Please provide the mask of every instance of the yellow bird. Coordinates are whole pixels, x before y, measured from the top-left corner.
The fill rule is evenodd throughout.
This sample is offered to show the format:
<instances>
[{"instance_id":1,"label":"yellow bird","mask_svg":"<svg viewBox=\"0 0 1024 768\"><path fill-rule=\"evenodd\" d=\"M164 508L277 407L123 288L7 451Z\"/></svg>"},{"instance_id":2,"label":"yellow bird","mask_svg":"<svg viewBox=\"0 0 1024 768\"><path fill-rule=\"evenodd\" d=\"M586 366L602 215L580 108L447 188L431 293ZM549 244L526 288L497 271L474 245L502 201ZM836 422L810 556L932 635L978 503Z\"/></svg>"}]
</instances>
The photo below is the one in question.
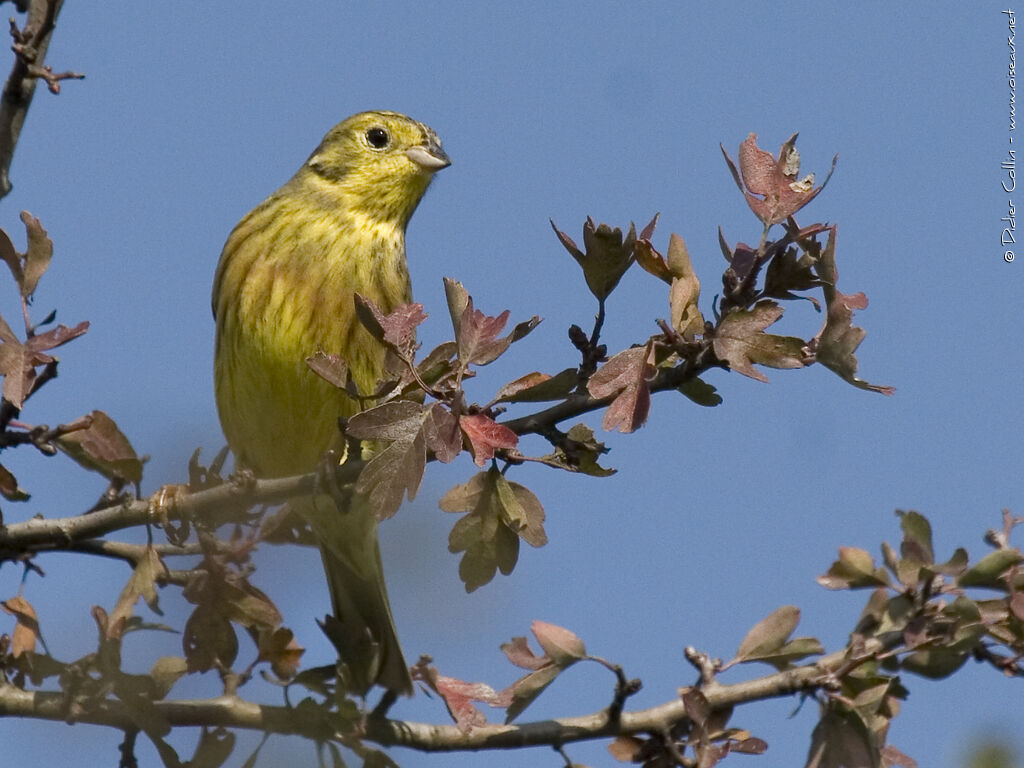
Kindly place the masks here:
<instances>
[{"instance_id":1,"label":"yellow bird","mask_svg":"<svg viewBox=\"0 0 1024 768\"><path fill-rule=\"evenodd\" d=\"M321 349L345 359L361 392L372 392L383 373L385 350L356 320L353 293L370 297L385 313L412 299L405 253L405 228L436 172L451 163L433 129L396 112L374 111L354 115L331 129L293 178L242 219L225 244L215 276L212 299L216 328L214 383L220 421L238 466L252 470L258 477L279 477L313 471L326 451L341 444L337 420L359 411L359 404L309 370L304 359ZM383 579L375 519L357 496L345 510L335 507L328 496L318 496L298 504L320 542L335 618L325 626L338 648L349 691L363 696L375 683L398 693L412 693L410 675L398 642Z\"/></svg>"}]
</instances>

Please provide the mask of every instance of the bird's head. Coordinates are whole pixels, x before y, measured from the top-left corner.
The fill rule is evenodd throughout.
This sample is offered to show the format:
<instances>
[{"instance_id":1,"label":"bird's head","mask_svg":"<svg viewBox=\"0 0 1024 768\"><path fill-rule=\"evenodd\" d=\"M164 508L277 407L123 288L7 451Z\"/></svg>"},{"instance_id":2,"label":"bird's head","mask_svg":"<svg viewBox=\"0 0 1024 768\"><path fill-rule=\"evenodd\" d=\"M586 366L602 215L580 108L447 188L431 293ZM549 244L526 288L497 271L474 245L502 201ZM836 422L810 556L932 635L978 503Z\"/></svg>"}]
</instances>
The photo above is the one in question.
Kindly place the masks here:
<instances>
[{"instance_id":1,"label":"bird's head","mask_svg":"<svg viewBox=\"0 0 1024 768\"><path fill-rule=\"evenodd\" d=\"M434 130L400 113L385 111L371 111L353 115L330 130L299 172L323 190L336 192L347 206L379 220L395 221L405 226L428 187L434 173L451 164Z\"/></svg>"}]
</instances>

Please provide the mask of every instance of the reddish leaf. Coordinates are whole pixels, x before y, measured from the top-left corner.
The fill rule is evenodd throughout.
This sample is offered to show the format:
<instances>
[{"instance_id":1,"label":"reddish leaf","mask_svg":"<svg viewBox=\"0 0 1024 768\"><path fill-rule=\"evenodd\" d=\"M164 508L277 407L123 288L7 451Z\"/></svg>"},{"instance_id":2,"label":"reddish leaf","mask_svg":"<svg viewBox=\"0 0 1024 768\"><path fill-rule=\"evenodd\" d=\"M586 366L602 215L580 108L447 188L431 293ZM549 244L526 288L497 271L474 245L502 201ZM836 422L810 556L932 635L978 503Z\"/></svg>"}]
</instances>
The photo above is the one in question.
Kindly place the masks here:
<instances>
[{"instance_id":1,"label":"reddish leaf","mask_svg":"<svg viewBox=\"0 0 1024 768\"><path fill-rule=\"evenodd\" d=\"M607 361L588 381L587 388L593 397L603 399L614 395L614 399L606 411L602 423L603 428L608 431L615 429L625 433L634 431L645 423L650 407L650 391L647 379L654 374L654 366L649 363L650 344L643 347L634 347L620 352Z\"/></svg>"},{"instance_id":2,"label":"reddish leaf","mask_svg":"<svg viewBox=\"0 0 1024 768\"><path fill-rule=\"evenodd\" d=\"M548 658L556 665L564 668L587 656L583 641L574 633L560 626L536 620L531 625L531 630Z\"/></svg>"},{"instance_id":3,"label":"reddish leaf","mask_svg":"<svg viewBox=\"0 0 1024 768\"><path fill-rule=\"evenodd\" d=\"M356 314L360 321L375 338L391 347L404 358L410 357L415 347L416 329L428 317L423 311L423 304L415 303L401 305L388 314L384 314L371 299L355 293Z\"/></svg>"},{"instance_id":4,"label":"reddish leaf","mask_svg":"<svg viewBox=\"0 0 1024 768\"><path fill-rule=\"evenodd\" d=\"M538 656L530 649L527 639L523 636L516 636L510 641L501 645L501 649L512 664L525 669L532 670L540 669L552 662L547 656Z\"/></svg>"},{"instance_id":5,"label":"reddish leaf","mask_svg":"<svg viewBox=\"0 0 1024 768\"><path fill-rule=\"evenodd\" d=\"M754 213L768 226L785 220L813 200L827 183L835 167L838 156L834 156L829 174L821 185L815 189L813 173L798 181L799 155L795 147L796 133L782 145L778 159L757 147L757 135L752 133L741 144L739 152L739 172L723 146L721 149L736 183Z\"/></svg>"},{"instance_id":6,"label":"reddish leaf","mask_svg":"<svg viewBox=\"0 0 1024 768\"><path fill-rule=\"evenodd\" d=\"M4 378L2 393L4 398L20 409L26 399L32 394L37 378L35 368L41 365L55 363L55 359L45 351L59 346L86 332L89 326L88 322L81 323L74 328L61 325L47 332L30 337L26 343L19 341L6 323L0 318L0 373Z\"/></svg>"},{"instance_id":7,"label":"reddish leaf","mask_svg":"<svg viewBox=\"0 0 1024 768\"><path fill-rule=\"evenodd\" d=\"M561 672L579 660L586 658L586 652L581 640L569 630L540 621L533 621L531 629L546 654L542 657L535 656L528 646L524 637L514 637L511 642L501 645L509 660L518 666L532 671L518 680L507 689L514 699L508 707L506 722L510 722L541 694Z\"/></svg>"},{"instance_id":8,"label":"reddish leaf","mask_svg":"<svg viewBox=\"0 0 1024 768\"><path fill-rule=\"evenodd\" d=\"M467 733L475 727L486 725L486 718L482 712L471 703L477 701L499 708L507 707L511 701L511 695L505 691L495 691L491 686L481 683L471 683L439 674L439 672L422 661L412 668L413 678L424 683L441 696L460 730Z\"/></svg>"},{"instance_id":9,"label":"reddish leaf","mask_svg":"<svg viewBox=\"0 0 1024 768\"><path fill-rule=\"evenodd\" d=\"M509 428L495 422L489 417L484 414L470 414L461 416L458 423L471 445L475 463L482 468L488 461L493 459L495 450L508 449L514 449L518 444L518 435Z\"/></svg>"}]
</instances>

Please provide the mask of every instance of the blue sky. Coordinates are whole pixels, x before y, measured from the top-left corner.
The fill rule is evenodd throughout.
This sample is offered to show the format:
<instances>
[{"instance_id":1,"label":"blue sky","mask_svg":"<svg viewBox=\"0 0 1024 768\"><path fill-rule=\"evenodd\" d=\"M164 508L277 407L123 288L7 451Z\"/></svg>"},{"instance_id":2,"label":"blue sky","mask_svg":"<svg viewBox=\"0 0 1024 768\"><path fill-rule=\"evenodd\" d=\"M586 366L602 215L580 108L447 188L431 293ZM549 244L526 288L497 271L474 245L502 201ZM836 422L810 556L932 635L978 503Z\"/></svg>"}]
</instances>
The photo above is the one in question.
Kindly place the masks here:
<instances>
[{"instance_id":1,"label":"blue sky","mask_svg":"<svg viewBox=\"0 0 1024 768\"><path fill-rule=\"evenodd\" d=\"M23 419L57 424L99 407L111 414L149 461L144 491L185 478L187 457L199 445L208 458L222 445L211 389L212 331L208 293L220 248L234 222L290 176L334 123L363 108L399 109L433 126L451 157L410 224L408 249L415 294L431 315L421 333L427 346L447 338L442 276L458 277L484 311L544 316L544 323L474 384L480 398L530 369L557 371L576 361L564 331L573 322L589 328L595 308L578 269L551 234L548 217L575 238L586 216L622 226L662 213L655 244L664 249L670 231L683 234L702 283L705 314L722 268L716 234L755 243L760 231L728 173L717 146L734 150L752 130L772 152L796 130L804 169L824 175L835 152L840 163L827 189L797 218L839 223L840 288L866 292L872 304L856 321L869 332L858 356L865 379L898 387L893 399L855 390L825 370L770 371L768 386L721 370L708 376L726 402L704 410L679 397L656 397L650 425L635 435L605 435L617 476L599 481L528 466L513 474L547 506L549 545L522 553L515 573L465 596L445 541L454 518L437 510L438 497L475 470L468 460L429 469L421 495L382 528L384 555L397 624L409 657L429 652L444 673L503 686L516 676L496 647L538 618L567 626L646 685L633 707L666 701L693 676L680 654L686 644L729 658L750 626L782 603L803 608L802 634L818 635L830 650L842 645L867 596L830 593L815 584L842 544L877 549L900 536L894 508L917 508L931 519L940 556L963 544L977 558L1003 507L1024 515L1020 481L1021 264L1005 264L998 240L1007 206L999 164L1008 148L1005 19L996 4L931 3L925 13L906 4L720 3L469 4L347 3L208 3L197 13L173 4L67 3L47 63L87 73L57 97L38 92L11 170L15 191L1 203L0 224L23 245L19 210L39 215L55 243L55 262L36 293L37 320L55 306L62 322L92 321L88 335L61 350L61 377L30 402ZM925 766L959 766L966 745L992 732L1021 741L1010 706L1021 690L989 669L971 665L947 682L907 681L911 691L889 739ZM127 573L123 566L56 554L40 559L48 575L25 586L52 652L73 659L95 643L89 604L112 605ZM328 609L316 555L273 549L255 579L282 607L314 664L330 657L312 618ZM74 514L94 502L104 483L59 458L48 461L23 449L3 457L33 498L27 505L4 504L5 521ZM0 721L0 740L21 765L59 764L69 750L111 762L119 735L103 728ZM764 765L802 765L816 708L786 700L743 708L731 721L770 742ZM668 308L660 283L634 269L609 301L606 341L613 350L648 337ZM597 668L575 668L525 714L530 719L592 712L608 703L612 681ZM403 766L560 764L556 754L457 756L393 753ZM126 656L144 670L156 653L176 653L176 637L131 638ZM441 705L421 696L392 710L397 717L444 723ZM789 306L783 328L809 338L820 323L806 302ZM271 739L260 765L305 759L297 740ZM569 750L580 764L612 764L601 743ZM181 599L166 590L162 601L172 622L185 616ZM20 570L0 570L0 595L16 593ZM16 320L15 290L0 290L0 313ZM176 688L175 695L209 695L215 680ZM731 672L726 683L761 670Z\"/></svg>"}]
</instances>

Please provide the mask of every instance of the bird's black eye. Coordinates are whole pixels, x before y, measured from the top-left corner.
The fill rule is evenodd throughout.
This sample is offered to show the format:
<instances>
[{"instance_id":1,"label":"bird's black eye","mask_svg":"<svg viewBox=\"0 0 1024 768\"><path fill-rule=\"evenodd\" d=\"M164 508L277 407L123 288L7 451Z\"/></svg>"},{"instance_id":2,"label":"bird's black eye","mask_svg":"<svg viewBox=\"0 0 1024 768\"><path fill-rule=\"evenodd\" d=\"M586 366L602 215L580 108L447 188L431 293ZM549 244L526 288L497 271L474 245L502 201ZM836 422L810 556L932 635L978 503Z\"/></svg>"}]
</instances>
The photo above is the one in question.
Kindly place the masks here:
<instances>
[{"instance_id":1,"label":"bird's black eye","mask_svg":"<svg viewBox=\"0 0 1024 768\"><path fill-rule=\"evenodd\" d=\"M387 146L390 139L389 135L385 129L378 127L369 129L366 133L366 138L371 147L377 149L381 149Z\"/></svg>"}]
</instances>

